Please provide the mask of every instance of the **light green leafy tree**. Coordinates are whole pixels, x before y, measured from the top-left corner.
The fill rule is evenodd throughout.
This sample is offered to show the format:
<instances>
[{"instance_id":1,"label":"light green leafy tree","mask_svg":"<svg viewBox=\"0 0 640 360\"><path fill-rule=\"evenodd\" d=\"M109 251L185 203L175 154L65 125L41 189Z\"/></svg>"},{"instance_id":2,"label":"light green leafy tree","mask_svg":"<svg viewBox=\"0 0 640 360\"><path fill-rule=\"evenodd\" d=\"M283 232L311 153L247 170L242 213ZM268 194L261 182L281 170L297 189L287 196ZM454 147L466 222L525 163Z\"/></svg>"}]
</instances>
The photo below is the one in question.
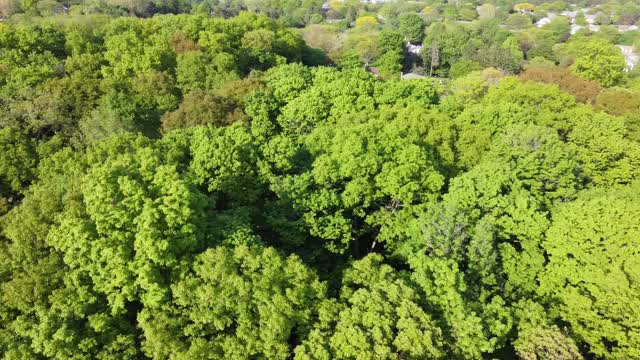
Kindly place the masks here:
<instances>
[{"instance_id":1,"label":"light green leafy tree","mask_svg":"<svg viewBox=\"0 0 640 360\"><path fill-rule=\"evenodd\" d=\"M533 297L536 291L536 277L543 270L545 259L541 243L549 223L547 216L548 207L556 202L572 199L580 187L579 167L573 159L575 155L553 130L541 126L521 125L508 128L494 143L493 147L473 169L452 179L449 184L449 191L438 206L428 208L421 214L404 224L407 229L404 243L398 247L395 255L407 260L413 270L412 278L425 291L427 304L437 313L451 353L464 358L479 358L505 346L518 320L509 304L519 299Z\"/></svg>"},{"instance_id":2,"label":"light green leafy tree","mask_svg":"<svg viewBox=\"0 0 640 360\"><path fill-rule=\"evenodd\" d=\"M398 30L404 37L407 42L418 42L422 40L424 36L424 29L425 25L424 21L418 14L412 13L406 13L398 16L398 22L399 26Z\"/></svg>"},{"instance_id":3,"label":"light green leafy tree","mask_svg":"<svg viewBox=\"0 0 640 360\"><path fill-rule=\"evenodd\" d=\"M636 310L640 305L640 293L637 284L640 278L640 254L637 249L640 230L637 219L640 214L638 198L638 182L625 186L619 186L604 190L599 189L583 193L575 202L559 205L553 214L553 222L543 243L549 262L540 277L539 293L548 299L552 315L569 323L572 334L581 342L586 343L590 354L607 359L639 357L639 316Z\"/></svg>"},{"instance_id":4,"label":"light green leafy tree","mask_svg":"<svg viewBox=\"0 0 640 360\"><path fill-rule=\"evenodd\" d=\"M622 78L626 63L624 57L619 50L610 44L600 39L592 39L594 40L577 42L574 46L576 57L571 69L578 75L587 79L595 81L604 86L609 87L618 83Z\"/></svg>"},{"instance_id":5,"label":"light green leafy tree","mask_svg":"<svg viewBox=\"0 0 640 360\"><path fill-rule=\"evenodd\" d=\"M432 318L421 306L420 296L409 279L406 273L398 272L384 263L381 255L370 255L365 258L353 263L352 267L345 271L339 300L329 300L321 305L318 321L309 335L308 339L295 349L295 359L394 359L398 358L415 359L435 359L444 357L442 338L442 333Z\"/></svg>"},{"instance_id":6,"label":"light green leafy tree","mask_svg":"<svg viewBox=\"0 0 640 360\"><path fill-rule=\"evenodd\" d=\"M0 129L0 196L7 197L13 194L18 194L24 192L31 181L35 176L35 169L38 157L37 156L34 142L27 138L24 133L13 128L8 127Z\"/></svg>"},{"instance_id":7,"label":"light green leafy tree","mask_svg":"<svg viewBox=\"0 0 640 360\"><path fill-rule=\"evenodd\" d=\"M88 274L71 270L66 264L65 254L54 248L50 230L59 226L64 213L76 213L82 211L81 180L86 167L86 158L66 149L43 160L38 169L39 180L30 188L28 197L2 219L2 229L0 259L2 266L0 292L1 299L0 316L2 323L0 350L6 358L15 359L29 358L76 359L111 358L134 359L141 355L136 348L136 340L139 335L126 313L113 314L105 296L95 288Z\"/></svg>"},{"instance_id":8,"label":"light green leafy tree","mask_svg":"<svg viewBox=\"0 0 640 360\"><path fill-rule=\"evenodd\" d=\"M511 78L505 78L496 86L491 88L479 103L467 107L456 120L461 128L457 144L460 166L468 168L476 163L487 150L493 138L510 124L533 124L545 126L555 129L562 140L575 149L576 157L588 182L598 185L618 183L626 183L638 177L638 144L625 138L626 132L623 119L596 112L588 106L576 104L575 98L563 92L557 87L531 82L523 83ZM510 97L507 101L507 92Z\"/></svg>"},{"instance_id":9,"label":"light green leafy tree","mask_svg":"<svg viewBox=\"0 0 640 360\"><path fill-rule=\"evenodd\" d=\"M235 248L219 247L207 250L195 258L190 272L186 273L184 278L172 285L172 300L158 310L144 309L140 316L140 323L145 335L144 348L147 354L155 358L244 359L248 357L259 359L288 359L291 353L289 340L304 338L309 329L318 304L325 296L325 285L295 256L283 257L275 249L241 245Z\"/></svg>"},{"instance_id":10,"label":"light green leafy tree","mask_svg":"<svg viewBox=\"0 0 640 360\"><path fill-rule=\"evenodd\" d=\"M105 37L105 49L104 58L110 65L102 68L103 76L121 80L128 78L135 74L146 72L153 70L159 71L163 71L175 66L176 60L175 52L171 48L166 40L158 34L147 37L144 37L132 30L112 35Z\"/></svg>"},{"instance_id":11,"label":"light green leafy tree","mask_svg":"<svg viewBox=\"0 0 640 360\"><path fill-rule=\"evenodd\" d=\"M401 73L403 56L397 52L389 51L380 56L376 61L375 65L376 65L381 76L386 79L397 79Z\"/></svg>"},{"instance_id":12,"label":"light green leafy tree","mask_svg":"<svg viewBox=\"0 0 640 360\"><path fill-rule=\"evenodd\" d=\"M382 120L373 120L366 123L348 124L349 118L345 118L345 122L336 126L322 126L304 138L306 148L313 158L310 167L300 174L284 176L272 185L277 194L291 200L309 228L311 234L325 240L329 249L336 252L343 252L353 244L357 254L361 252L358 241L351 245L351 242L368 233L381 232L384 239L384 229L378 229L381 224L395 218L396 213L405 211L415 204L427 203L435 198L443 184L443 177L436 168L438 164L434 155L411 131L411 127L403 127L401 123Z\"/></svg>"},{"instance_id":13,"label":"light green leafy tree","mask_svg":"<svg viewBox=\"0 0 640 360\"><path fill-rule=\"evenodd\" d=\"M289 102L299 95L299 93L307 88L311 83L311 72L308 68L300 64L288 64L270 68L265 74L264 79L267 84L273 91L274 96L280 101L284 103Z\"/></svg>"},{"instance_id":14,"label":"light green leafy tree","mask_svg":"<svg viewBox=\"0 0 640 360\"><path fill-rule=\"evenodd\" d=\"M94 164L82 181L81 190L85 205L82 211L67 214L61 222L48 236L48 242L55 248L65 254L65 264L75 271L90 277L96 290L105 293L114 314L125 312L128 303L142 300L146 306L157 306L168 299L168 286L187 266L188 255L201 248L205 239L203 232L205 197L178 173L175 165L163 163L163 157L160 149L142 139L121 139L115 138L99 145L89 160Z\"/></svg>"}]
</instances>

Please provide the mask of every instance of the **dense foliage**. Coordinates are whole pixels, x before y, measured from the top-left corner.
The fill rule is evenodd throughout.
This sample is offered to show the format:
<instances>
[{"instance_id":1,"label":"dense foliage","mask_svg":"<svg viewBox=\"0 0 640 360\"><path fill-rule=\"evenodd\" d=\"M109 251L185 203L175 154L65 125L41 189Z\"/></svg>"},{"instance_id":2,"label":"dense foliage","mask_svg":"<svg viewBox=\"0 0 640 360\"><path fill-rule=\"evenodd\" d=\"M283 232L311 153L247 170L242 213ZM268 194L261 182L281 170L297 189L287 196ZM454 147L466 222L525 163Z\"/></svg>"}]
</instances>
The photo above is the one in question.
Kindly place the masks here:
<instances>
[{"instance_id":1,"label":"dense foliage","mask_svg":"<svg viewBox=\"0 0 640 360\"><path fill-rule=\"evenodd\" d=\"M568 38L561 22L522 32L537 6L551 8L553 4L516 4L508 18L493 5L472 6L431 3L416 11L402 3L371 8L355 2L332 2L325 13L315 1L231 1L227 2L166 4L165 12L194 11L194 15L160 15L144 19L98 15L41 18L17 15L0 25L0 352L7 359L562 359L640 359L640 83L635 72L624 72L624 56L601 35L581 34ZM111 16L119 9L142 16L163 4L109 3ZM318 24L334 16L354 21L349 30ZM400 79L400 71L419 68L431 77ZM12 12L46 11L25 1ZM408 54L405 41L423 44L420 54ZM301 31L286 26L312 24Z\"/></svg>"}]
</instances>

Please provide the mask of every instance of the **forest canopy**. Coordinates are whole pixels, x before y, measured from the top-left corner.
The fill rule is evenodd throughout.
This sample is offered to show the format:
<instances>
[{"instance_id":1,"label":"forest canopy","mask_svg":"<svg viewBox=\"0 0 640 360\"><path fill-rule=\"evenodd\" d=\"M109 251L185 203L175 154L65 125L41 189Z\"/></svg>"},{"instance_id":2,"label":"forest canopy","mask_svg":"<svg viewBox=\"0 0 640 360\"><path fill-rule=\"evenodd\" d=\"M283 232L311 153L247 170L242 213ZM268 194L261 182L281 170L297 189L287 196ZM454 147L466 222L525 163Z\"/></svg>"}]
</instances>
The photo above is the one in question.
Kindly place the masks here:
<instances>
[{"instance_id":1,"label":"forest canopy","mask_svg":"<svg viewBox=\"0 0 640 360\"><path fill-rule=\"evenodd\" d=\"M325 11L314 1L219 2L194 4L116 3L77 15L47 15L44 1L16 4L0 26L0 351L5 359L567 359L640 359L640 82L637 71L625 71L625 56L602 33L569 35L562 23L521 32L539 9L564 10L562 3L487 4L450 6L433 1L416 10L409 4L364 5L357 2L329 2Z\"/></svg>"}]
</instances>

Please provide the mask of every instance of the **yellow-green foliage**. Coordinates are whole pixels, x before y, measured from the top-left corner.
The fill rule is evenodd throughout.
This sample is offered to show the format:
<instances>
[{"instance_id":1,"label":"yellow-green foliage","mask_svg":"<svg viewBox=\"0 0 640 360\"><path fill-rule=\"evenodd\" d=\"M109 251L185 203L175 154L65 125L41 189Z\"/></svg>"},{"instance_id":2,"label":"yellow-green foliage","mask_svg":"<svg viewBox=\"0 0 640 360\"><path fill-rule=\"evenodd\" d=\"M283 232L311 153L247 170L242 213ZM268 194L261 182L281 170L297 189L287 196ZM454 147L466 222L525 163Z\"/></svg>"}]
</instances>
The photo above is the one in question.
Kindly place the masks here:
<instances>
[{"instance_id":1,"label":"yellow-green foliage","mask_svg":"<svg viewBox=\"0 0 640 360\"><path fill-rule=\"evenodd\" d=\"M371 16L364 16L357 18L355 22L355 27L359 29L376 27L378 25L378 21L375 17Z\"/></svg>"}]
</instances>

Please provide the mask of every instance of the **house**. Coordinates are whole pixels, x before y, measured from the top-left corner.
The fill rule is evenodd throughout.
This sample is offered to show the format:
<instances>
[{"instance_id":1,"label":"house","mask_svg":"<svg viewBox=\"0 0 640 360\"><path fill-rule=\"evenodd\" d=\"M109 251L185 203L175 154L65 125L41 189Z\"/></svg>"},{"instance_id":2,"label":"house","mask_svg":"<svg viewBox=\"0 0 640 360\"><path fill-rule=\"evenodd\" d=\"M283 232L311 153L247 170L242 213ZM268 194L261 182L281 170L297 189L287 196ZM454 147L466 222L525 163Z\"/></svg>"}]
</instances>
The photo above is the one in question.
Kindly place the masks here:
<instances>
[{"instance_id":1,"label":"house","mask_svg":"<svg viewBox=\"0 0 640 360\"><path fill-rule=\"evenodd\" d=\"M588 24L594 24L596 20L596 15L585 14L585 19Z\"/></svg>"},{"instance_id":2,"label":"house","mask_svg":"<svg viewBox=\"0 0 640 360\"><path fill-rule=\"evenodd\" d=\"M575 35L576 33L582 29L584 29L584 27L579 25L573 24L571 25L571 29L570 31L571 35Z\"/></svg>"},{"instance_id":3,"label":"house","mask_svg":"<svg viewBox=\"0 0 640 360\"><path fill-rule=\"evenodd\" d=\"M625 70L625 71L629 71L633 70L638 63L640 59L640 54L634 52L634 47L632 46L616 45L621 51L625 58L627 66Z\"/></svg>"},{"instance_id":4,"label":"house","mask_svg":"<svg viewBox=\"0 0 640 360\"><path fill-rule=\"evenodd\" d=\"M427 77L425 76L413 73L408 73L406 74L401 74L401 78L402 80L421 79L427 79Z\"/></svg>"},{"instance_id":5,"label":"house","mask_svg":"<svg viewBox=\"0 0 640 360\"><path fill-rule=\"evenodd\" d=\"M383 4L388 2L395 1L393 0L360 0L360 3L367 4ZM347 0L342 0L340 1L344 3Z\"/></svg>"},{"instance_id":6,"label":"house","mask_svg":"<svg viewBox=\"0 0 640 360\"><path fill-rule=\"evenodd\" d=\"M407 42L406 47L407 52L410 53L418 55L421 55L422 45L414 45L409 42Z\"/></svg>"},{"instance_id":7,"label":"house","mask_svg":"<svg viewBox=\"0 0 640 360\"><path fill-rule=\"evenodd\" d=\"M573 24L575 24L578 11L563 11L559 14L566 17L570 19L570 23Z\"/></svg>"},{"instance_id":8,"label":"house","mask_svg":"<svg viewBox=\"0 0 640 360\"><path fill-rule=\"evenodd\" d=\"M376 77L379 77L380 75L379 71L377 67L373 67L367 66L365 69L366 71L370 73Z\"/></svg>"},{"instance_id":9,"label":"house","mask_svg":"<svg viewBox=\"0 0 640 360\"><path fill-rule=\"evenodd\" d=\"M637 25L619 25L618 27L618 31L622 33L630 31L635 31L640 29Z\"/></svg>"},{"instance_id":10,"label":"house","mask_svg":"<svg viewBox=\"0 0 640 360\"><path fill-rule=\"evenodd\" d=\"M538 21L535 24L536 27L540 28L550 23L552 19L556 17L556 14L552 13L548 13L547 16L542 18Z\"/></svg>"}]
</instances>

